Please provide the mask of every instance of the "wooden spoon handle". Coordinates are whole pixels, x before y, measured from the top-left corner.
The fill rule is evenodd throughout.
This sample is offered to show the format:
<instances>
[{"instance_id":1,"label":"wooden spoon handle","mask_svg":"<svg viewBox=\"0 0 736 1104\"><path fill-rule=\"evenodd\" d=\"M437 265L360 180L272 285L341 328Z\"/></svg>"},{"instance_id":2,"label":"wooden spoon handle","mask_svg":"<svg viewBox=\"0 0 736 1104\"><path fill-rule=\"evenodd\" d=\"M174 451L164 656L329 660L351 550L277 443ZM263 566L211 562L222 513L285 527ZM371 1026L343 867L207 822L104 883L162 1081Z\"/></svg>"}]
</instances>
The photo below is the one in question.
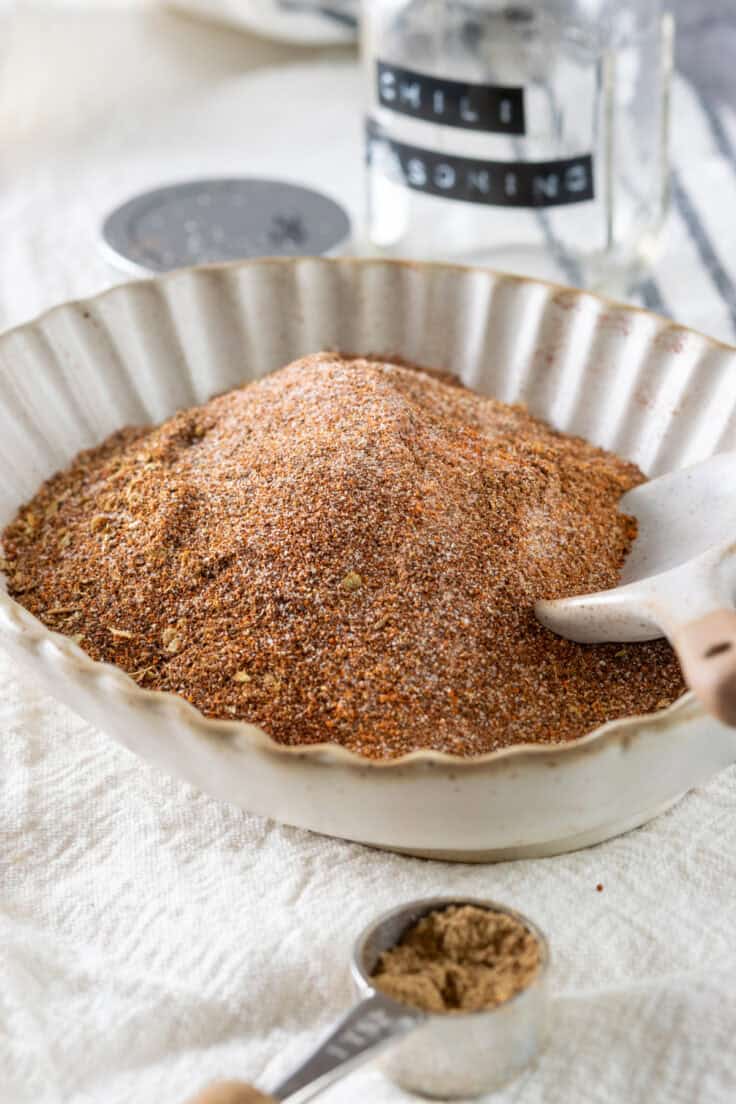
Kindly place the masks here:
<instances>
[{"instance_id":1,"label":"wooden spoon handle","mask_svg":"<svg viewBox=\"0 0 736 1104\"><path fill-rule=\"evenodd\" d=\"M229 1081L213 1084L201 1091L197 1096L190 1100L187 1104L277 1104L274 1098L262 1093L254 1087L241 1082Z\"/></svg>"},{"instance_id":2,"label":"wooden spoon handle","mask_svg":"<svg viewBox=\"0 0 736 1104\"><path fill-rule=\"evenodd\" d=\"M681 627L672 634L672 642L680 660L685 680L708 711L727 725L736 726L736 609L722 609L706 615Z\"/></svg>"}]
</instances>

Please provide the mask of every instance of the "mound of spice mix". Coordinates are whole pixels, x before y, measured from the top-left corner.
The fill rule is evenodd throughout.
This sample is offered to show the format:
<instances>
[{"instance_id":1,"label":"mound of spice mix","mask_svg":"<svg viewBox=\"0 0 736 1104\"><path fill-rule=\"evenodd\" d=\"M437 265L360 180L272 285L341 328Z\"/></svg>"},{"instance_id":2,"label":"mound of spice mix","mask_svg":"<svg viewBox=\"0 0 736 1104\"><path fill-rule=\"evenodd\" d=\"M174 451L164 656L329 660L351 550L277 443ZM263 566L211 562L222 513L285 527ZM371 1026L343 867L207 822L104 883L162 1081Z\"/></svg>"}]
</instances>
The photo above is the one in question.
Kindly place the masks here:
<instances>
[{"instance_id":1,"label":"mound of spice mix","mask_svg":"<svg viewBox=\"0 0 736 1104\"><path fill-rule=\"evenodd\" d=\"M644 478L636 467L583 441L556 432L524 411L466 390L453 380L403 365L319 354L171 418L159 427L122 429L47 481L2 534L9 593L49 627L74 639L92 658L118 664L142 687L179 693L209 717L253 721L284 745L332 741L376 760L424 748L472 756L520 742L569 742L612 718L664 708L684 691L678 664L666 641L634 645L577 645L557 637L536 623L533 602L614 586L635 533L634 520L617 512L618 498Z\"/></svg>"}]
</instances>

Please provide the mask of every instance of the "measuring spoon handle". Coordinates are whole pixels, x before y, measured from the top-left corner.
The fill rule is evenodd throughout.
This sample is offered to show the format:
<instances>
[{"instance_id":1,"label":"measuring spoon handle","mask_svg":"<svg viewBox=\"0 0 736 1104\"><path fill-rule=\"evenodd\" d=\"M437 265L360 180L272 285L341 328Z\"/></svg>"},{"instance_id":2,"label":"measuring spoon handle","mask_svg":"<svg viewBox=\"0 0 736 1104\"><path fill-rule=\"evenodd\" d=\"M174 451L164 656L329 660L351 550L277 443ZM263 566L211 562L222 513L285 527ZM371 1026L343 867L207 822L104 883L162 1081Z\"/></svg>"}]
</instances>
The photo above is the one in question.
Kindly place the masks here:
<instances>
[{"instance_id":1,"label":"measuring spoon handle","mask_svg":"<svg viewBox=\"0 0 736 1104\"><path fill-rule=\"evenodd\" d=\"M374 993L360 1001L327 1035L308 1059L271 1093L277 1100L295 1104L303 1104L368 1060L392 1041L408 1033L426 1020L426 1013L391 1002L379 994Z\"/></svg>"},{"instance_id":2,"label":"measuring spoon handle","mask_svg":"<svg viewBox=\"0 0 736 1104\"><path fill-rule=\"evenodd\" d=\"M729 726L736 726L736 610L723 608L686 623L669 634L680 661L685 679L707 711Z\"/></svg>"},{"instance_id":3,"label":"measuring spoon handle","mask_svg":"<svg viewBox=\"0 0 736 1104\"><path fill-rule=\"evenodd\" d=\"M303 1104L368 1060L392 1041L406 1034L425 1021L426 1013L399 1005L375 993L359 1002L326 1036L307 1060L270 1094L265 1094L254 1087L241 1082L228 1081L210 1085L187 1104L277 1104L288 1101L288 1104Z\"/></svg>"}]
</instances>

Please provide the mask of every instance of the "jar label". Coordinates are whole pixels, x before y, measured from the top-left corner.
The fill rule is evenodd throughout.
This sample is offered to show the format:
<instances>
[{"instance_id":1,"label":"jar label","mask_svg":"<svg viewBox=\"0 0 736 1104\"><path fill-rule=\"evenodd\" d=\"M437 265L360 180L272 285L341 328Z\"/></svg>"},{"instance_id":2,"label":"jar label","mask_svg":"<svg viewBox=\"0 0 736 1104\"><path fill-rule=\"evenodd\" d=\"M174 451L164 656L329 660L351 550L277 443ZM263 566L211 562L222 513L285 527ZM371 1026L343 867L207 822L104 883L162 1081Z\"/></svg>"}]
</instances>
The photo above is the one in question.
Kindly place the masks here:
<instances>
[{"instance_id":1,"label":"jar label","mask_svg":"<svg viewBox=\"0 0 736 1104\"><path fill-rule=\"evenodd\" d=\"M368 129L368 155L371 162L374 157L374 144L378 142L393 156L393 168L400 173L403 183L411 189L439 197L492 206L539 208L574 204L595 199L593 155L586 154L568 159L536 162L524 161L494 161L473 159L420 148L393 141L369 122Z\"/></svg>"},{"instance_id":2,"label":"jar label","mask_svg":"<svg viewBox=\"0 0 736 1104\"><path fill-rule=\"evenodd\" d=\"M526 134L524 91L522 87L498 86L443 79L378 61L377 66L377 95L380 106L396 113L442 125L492 133L522 135Z\"/></svg>"}]
</instances>

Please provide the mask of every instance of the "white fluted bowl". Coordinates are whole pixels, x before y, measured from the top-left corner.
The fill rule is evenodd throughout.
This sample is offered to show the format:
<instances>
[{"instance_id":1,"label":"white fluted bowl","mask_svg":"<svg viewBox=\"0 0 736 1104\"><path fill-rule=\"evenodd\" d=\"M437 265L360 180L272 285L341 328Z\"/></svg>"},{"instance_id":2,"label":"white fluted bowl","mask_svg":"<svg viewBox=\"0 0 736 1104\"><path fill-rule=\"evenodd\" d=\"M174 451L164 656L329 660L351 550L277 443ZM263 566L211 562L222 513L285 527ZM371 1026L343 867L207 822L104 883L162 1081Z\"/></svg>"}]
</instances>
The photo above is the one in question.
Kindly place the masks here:
<instances>
[{"instance_id":1,"label":"white fluted bowl","mask_svg":"<svg viewBox=\"0 0 736 1104\"><path fill-rule=\"evenodd\" d=\"M592 295L478 269L381 261L296 259L190 270L117 288L87 302L67 304L0 338L0 529L48 476L122 425L163 420L172 413L322 348L400 357L455 372L470 386L506 401L524 401L536 415L637 462L650 476L695 462L723 448L736 449L736 351L646 312L612 304ZM429 751L379 765L329 744L295 750L275 744L255 725L208 720L175 695L142 690L118 668L94 662L66 638L53 633L9 597L0 575L0 643L31 671L39 684L135 752L215 795L256 813L315 831L416 854L473 860L545 855L589 845L641 824L736 758L736 732L705 716L690 694L657 715L620 719L567 746L520 746L468 761Z\"/></svg>"}]
</instances>

